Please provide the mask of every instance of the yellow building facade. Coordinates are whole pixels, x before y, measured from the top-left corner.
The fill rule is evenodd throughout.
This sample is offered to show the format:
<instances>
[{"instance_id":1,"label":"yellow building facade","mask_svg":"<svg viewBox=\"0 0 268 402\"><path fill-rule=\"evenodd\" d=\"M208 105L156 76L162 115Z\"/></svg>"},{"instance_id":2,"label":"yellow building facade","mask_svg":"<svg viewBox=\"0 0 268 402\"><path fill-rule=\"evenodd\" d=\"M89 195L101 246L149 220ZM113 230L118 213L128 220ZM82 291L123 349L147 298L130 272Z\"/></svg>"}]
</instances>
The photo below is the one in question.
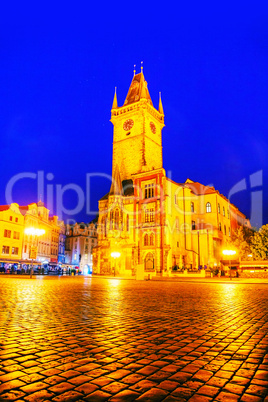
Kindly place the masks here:
<instances>
[{"instance_id":1,"label":"yellow building facade","mask_svg":"<svg viewBox=\"0 0 268 402\"><path fill-rule=\"evenodd\" d=\"M0 250L1 254L0 257L0 262L5 263L13 263L18 262L19 258L21 258L23 237L24 235L24 218L19 209L19 204L13 203L10 205L6 205L0 206Z\"/></svg>"},{"instance_id":2,"label":"yellow building facade","mask_svg":"<svg viewBox=\"0 0 268 402\"><path fill-rule=\"evenodd\" d=\"M160 96L158 110L153 106L143 72L134 75L124 105L119 108L115 92L111 115L111 121L114 126L112 180L110 191L99 201L98 244L93 253L93 271L100 274L135 275L138 266L152 275L168 275L175 269L197 269L220 266L222 249L227 246L233 230L240 224L251 225L245 216L221 194L215 189L187 179L185 183L177 183L168 178L163 167L162 148L162 130L164 126L164 112Z\"/></svg>"}]
</instances>

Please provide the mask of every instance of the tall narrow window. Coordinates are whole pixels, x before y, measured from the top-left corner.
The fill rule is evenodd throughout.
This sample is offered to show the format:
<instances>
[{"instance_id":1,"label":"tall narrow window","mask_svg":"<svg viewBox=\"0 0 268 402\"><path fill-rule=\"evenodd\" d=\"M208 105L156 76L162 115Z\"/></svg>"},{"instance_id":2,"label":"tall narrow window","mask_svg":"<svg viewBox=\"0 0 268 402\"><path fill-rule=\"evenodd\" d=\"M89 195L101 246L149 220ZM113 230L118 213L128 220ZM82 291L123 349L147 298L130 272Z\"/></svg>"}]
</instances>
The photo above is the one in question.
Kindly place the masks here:
<instances>
[{"instance_id":1,"label":"tall narrow window","mask_svg":"<svg viewBox=\"0 0 268 402\"><path fill-rule=\"evenodd\" d=\"M195 203L191 202L191 211L193 214L194 210L194 204Z\"/></svg>"},{"instance_id":2,"label":"tall narrow window","mask_svg":"<svg viewBox=\"0 0 268 402\"><path fill-rule=\"evenodd\" d=\"M144 246L148 246L148 234L145 234L144 239Z\"/></svg>"},{"instance_id":3,"label":"tall narrow window","mask_svg":"<svg viewBox=\"0 0 268 402\"><path fill-rule=\"evenodd\" d=\"M206 207L206 212L209 213L211 212L211 203L209 202L207 202Z\"/></svg>"},{"instance_id":4,"label":"tall narrow window","mask_svg":"<svg viewBox=\"0 0 268 402\"><path fill-rule=\"evenodd\" d=\"M126 231L129 231L129 215L127 215L126 220Z\"/></svg>"},{"instance_id":5,"label":"tall narrow window","mask_svg":"<svg viewBox=\"0 0 268 402\"><path fill-rule=\"evenodd\" d=\"M227 212L227 216L229 220L230 218L230 212L228 207Z\"/></svg>"},{"instance_id":6,"label":"tall narrow window","mask_svg":"<svg viewBox=\"0 0 268 402\"><path fill-rule=\"evenodd\" d=\"M220 204L218 202L218 212L220 215Z\"/></svg>"},{"instance_id":7,"label":"tall narrow window","mask_svg":"<svg viewBox=\"0 0 268 402\"><path fill-rule=\"evenodd\" d=\"M222 230L221 225L221 221L219 224L219 230L221 231Z\"/></svg>"},{"instance_id":8,"label":"tall narrow window","mask_svg":"<svg viewBox=\"0 0 268 402\"><path fill-rule=\"evenodd\" d=\"M150 245L153 246L154 244L154 236L153 232L150 236Z\"/></svg>"},{"instance_id":9,"label":"tall narrow window","mask_svg":"<svg viewBox=\"0 0 268 402\"><path fill-rule=\"evenodd\" d=\"M222 211L224 217L225 215L225 208L223 206L223 213Z\"/></svg>"},{"instance_id":10,"label":"tall narrow window","mask_svg":"<svg viewBox=\"0 0 268 402\"><path fill-rule=\"evenodd\" d=\"M226 235L227 234L226 231L226 226L224 224L224 234Z\"/></svg>"},{"instance_id":11,"label":"tall narrow window","mask_svg":"<svg viewBox=\"0 0 268 402\"><path fill-rule=\"evenodd\" d=\"M196 225L195 221L192 221L192 230L196 230Z\"/></svg>"},{"instance_id":12,"label":"tall narrow window","mask_svg":"<svg viewBox=\"0 0 268 402\"><path fill-rule=\"evenodd\" d=\"M113 210L110 214L110 229L113 229L114 219L114 214Z\"/></svg>"}]
</instances>

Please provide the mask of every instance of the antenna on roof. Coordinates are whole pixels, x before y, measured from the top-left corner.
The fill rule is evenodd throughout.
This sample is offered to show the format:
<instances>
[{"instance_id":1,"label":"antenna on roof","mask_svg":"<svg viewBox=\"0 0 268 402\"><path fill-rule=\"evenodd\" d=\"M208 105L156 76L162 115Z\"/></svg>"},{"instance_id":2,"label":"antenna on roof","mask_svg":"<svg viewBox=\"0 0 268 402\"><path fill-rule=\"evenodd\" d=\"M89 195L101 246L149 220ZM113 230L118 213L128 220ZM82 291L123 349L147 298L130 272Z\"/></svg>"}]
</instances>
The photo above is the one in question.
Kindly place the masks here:
<instances>
[{"instance_id":1,"label":"antenna on roof","mask_svg":"<svg viewBox=\"0 0 268 402\"><path fill-rule=\"evenodd\" d=\"M136 64L134 64L134 68L133 73L134 71L134 75L135 77L136 69Z\"/></svg>"},{"instance_id":2,"label":"antenna on roof","mask_svg":"<svg viewBox=\"0 0 268 402\"><path fill-rule=\"evenodd\" d=\"M141 61L141 71L143 74L143 61Z\"/></svg>"}]
</instances>

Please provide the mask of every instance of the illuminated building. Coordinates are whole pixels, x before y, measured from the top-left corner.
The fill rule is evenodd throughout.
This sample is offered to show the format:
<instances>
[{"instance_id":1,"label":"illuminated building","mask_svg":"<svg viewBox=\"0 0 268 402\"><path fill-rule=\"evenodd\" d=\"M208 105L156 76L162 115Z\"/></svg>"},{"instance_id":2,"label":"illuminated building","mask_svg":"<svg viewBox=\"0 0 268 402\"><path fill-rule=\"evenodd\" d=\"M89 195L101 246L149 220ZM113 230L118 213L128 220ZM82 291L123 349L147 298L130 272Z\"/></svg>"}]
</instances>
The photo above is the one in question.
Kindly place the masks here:
<instances>
[{"instance_id":1,"label":"illuminated building","mask_svg":"<svg viewBox=\"0 0 268 402\"><path fill-rule=\"evenodd\" d=\"M0 206L0 264L2 267L6 264L10 264L19 263L20 261L22 250L22 245L24 233L24 218L19 209L19 204L13 203L10 205L6 205Z\"/></svg>"},{"instance_id":2,"label":"illuminated building","mask_svg":"<svg viewBox=\"0 0 268 402\"><path fill-rule=\"evenodd\" d=\"M65 263L70 265L74 268L78 269L84 274L88 274L92 273L92 250L97 244L97 231L95 223L92 222L87 224L85 223L76 223L72 225L66 225L65 257Z\"/></svg>"},{"instance_id":3,"label":"illuminated building","mask_svg":"<svg viewBox=\"0 0 268 402\"><path fill-rule=\"evenodd\" d=\"M121 253L116 262L116 275L133 275L139 265L152 275L167 274L174 268L200 269L202 267L212 267L220 264L221 250L238 224L250 224L242 213L214 188L206 186L188 179L185 183L176 183L167 177L163 164L162 151L162 130L164 126L164 112L160 96L158 109L154 108L142 70L138 75L135 71L124 105L119 108L115 92L111 113L111 121L114 127L113 138L113 151L112 182L110 190L99 202L98 237L98 245L94 250L93 271L102 274L113 274L115 262L111 254L115 252Z\"/></svg>"}]
</instances>

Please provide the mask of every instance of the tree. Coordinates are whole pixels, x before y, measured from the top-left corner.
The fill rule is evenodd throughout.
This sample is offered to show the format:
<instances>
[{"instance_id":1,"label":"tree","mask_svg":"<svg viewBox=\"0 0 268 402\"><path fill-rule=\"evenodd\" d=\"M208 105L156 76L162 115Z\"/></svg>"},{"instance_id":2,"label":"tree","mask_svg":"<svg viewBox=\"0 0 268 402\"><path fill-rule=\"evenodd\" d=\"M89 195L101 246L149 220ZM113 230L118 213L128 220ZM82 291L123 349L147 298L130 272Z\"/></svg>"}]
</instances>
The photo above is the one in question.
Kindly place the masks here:
<instances>
[{"instance_id":1,"label":"tree","mask_svg":"<svg viewBox=\"0 0 268 402\"><path fill-rule=\"evenodd\" d=\"M268 223L267 225L263 225L259 230L259 231L255 233L252 239L252 248L253 258L256 259L267 260L268 258Z\"/></svg>"},{"instance_id":2,"label":"tree","mask_svg":"<svg viewBox=\"0 0 268 402\"><path fill-rule=\"evenodd\" d=\"M246 260L249 259L248 255L252 254L252 240L254 235L254 231L251 229L245 226L239 226L234 232L232 235L231 240L231 244L237 249L239 256L242 260Z\"/></svg>"}]
</instances>

